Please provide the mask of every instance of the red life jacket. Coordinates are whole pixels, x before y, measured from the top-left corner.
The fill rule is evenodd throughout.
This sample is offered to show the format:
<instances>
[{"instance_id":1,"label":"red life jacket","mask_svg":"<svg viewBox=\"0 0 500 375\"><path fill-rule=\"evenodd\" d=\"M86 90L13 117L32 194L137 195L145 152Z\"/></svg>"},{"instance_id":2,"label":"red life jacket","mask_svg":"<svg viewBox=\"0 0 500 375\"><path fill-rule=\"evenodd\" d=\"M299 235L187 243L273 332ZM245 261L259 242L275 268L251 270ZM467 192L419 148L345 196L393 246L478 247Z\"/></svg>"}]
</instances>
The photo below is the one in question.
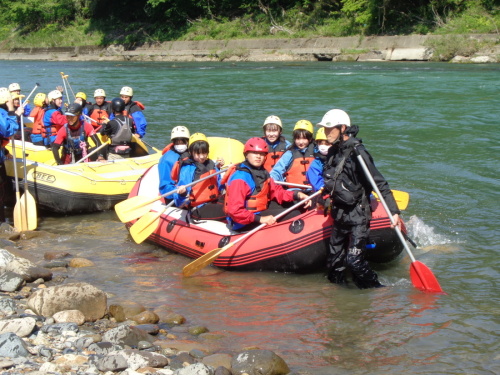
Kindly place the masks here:
<instances>
[{"instance_id":1,"label":"red life jacket","mask_svg":"<svg viewBox=\"0 0 500 375\"><path fill-rule=\"evenodd\" d=\"M44 113L45 115L45 110L40 107L35 106L31 112L29 117L33 117L33 123L32 134L40 134L45 138L46 131L45 128L43 121Z\"/></svg>"},{"instance_id":2,"label":"red life jacket","mask_svg":"<svg viewBox=\"0 0 500 375\"><path fill-rule=\"evenodd\" d=\"M175 145L172 143L168 144L167 147L166 145L162 151L162 155L163 155L171 149L173 149L171 148Z\"/></svg>"},{"instance_id":3,"label":"red life jacket","mask_svg":"<svg viewBox=\"0 0 500 375\"><path fill-rule=\"evenodd\" d=\"M267 171L271 171L286 150L287 147L286 144L284 137L281 136L278 145L274 148L270 147L268 143L268 145L269 153L268 153L265 161L263 166ZM261 138L265 139L265 136Z\"/></svg>"},{"instance_id":4,"label":"red life jacket","mask_svg":"<svg viewBox=\"0 0 500 375\"><path fill-rule=\"evenodd\" d=\"M292 154L292 161L289 167L285 172L283 176L286 182L298 184L310 185L307 179L306 173L315 158L314 149L314 143L311 142L304 153L297 149L296 148L291 150Z\"/></svg>"},{"instance_id":5,"label":"red life jacket","mask_svg":"<svg viewBox=\"0 0 500 375\"><path fill-rule=\"evenodd\" d=\"M265 210L268 208L270 197L270 178L269 174L265 169L264 171L267 177L260 185L255 175L255 171L249 168L243 167L242 168L240 164L228 170L221 183L228 181L230 177L236 170L245 172L250 173L254 182L255 187L251 195L247 198L246 203L246 209L250 211L260 212ZM224 207L227 207L228 203L230 199L229 193L230 189L227 188L225 198Z\"/></svg>"}]
</instances>

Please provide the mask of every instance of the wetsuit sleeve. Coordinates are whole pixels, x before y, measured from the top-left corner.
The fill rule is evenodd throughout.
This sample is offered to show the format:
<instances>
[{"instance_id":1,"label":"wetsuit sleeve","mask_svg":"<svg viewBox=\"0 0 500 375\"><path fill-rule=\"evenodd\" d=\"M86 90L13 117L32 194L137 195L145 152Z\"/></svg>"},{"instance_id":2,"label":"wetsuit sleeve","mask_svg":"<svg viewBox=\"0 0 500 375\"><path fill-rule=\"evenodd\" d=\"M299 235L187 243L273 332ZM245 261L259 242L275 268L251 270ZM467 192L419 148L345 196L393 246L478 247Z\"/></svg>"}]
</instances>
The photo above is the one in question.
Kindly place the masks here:
<instances>
[{"instance_id":1,"label":"wetsuit sleeve","mask_svg":"<svg viewBox=\"0 0 500 375\"><path fill-rule=\"evenodd\" d=\"M323 165L319 159L315 159L311 164L309 168L306 173L306 175L307 179L313 188L314 191L318 191L320 188L324 186L324 182L322 174L323 166Z\"/></svg>"},{"instance_id":2,"label":"wetsuit sleeve","mask_svg":"<svg viewBox=\"0 0 500 375\"><path fill-rule=\"evenodd\" d=\"M244 180L240 179L235 179L229 183L229 187L227 188L230 199L228 199L228 203L226 207L226 212L229 217L235 222L242 225L252 224L255 220L255 214L247 210L245 204L247 197L251 195L251 191L250 187Z\"/></svg>"},{"instance_id":3,"label":"wetsuit sleeve","mask_svg":"<svg viewBox=\"0 0 500 375\"><path fill-rule=\"evenodd\" d=\"M282 187L283 186L276 184L271 178L270 185L270 198L276 200L280 205L284 202L292 202L294 199L294 191L292 190L287 190Z\"/></svg>"},{"instance_id":4,"label":"wetsuit sleeve","mask_svg":"<svg viewBox=\"0 0 500 375\"><path fill-rule=\"evenodd\" d=\"M290 151L286 151L281 157L270 172L271 178L276 181L285 181L284 176L284 174L288 168L291 162L292 158L292 152Z\"/></svg>"},{"instance_id":5,"label":"wetsuit sleeve","mask_svg":"<svg viewBox=\"0 0 500 375\"><path fill-rule=\"evenodd\" d=\"M58 166L62 164L62 161L59 155L59 150L62 144L54 142L52 145L52 150L54 158Z\"/></svg>"},{"instance_id":6,"label":"wetsuit sleeve","mask_svg":"<svg viewBox=\"0 0 500 375\"><path fill-rule=\"evenodd\" d=\"M142 111L138 111L131 114L131 115L134 120L137 133L138 134L139 134L141 138L145 136L146 132L147 122L145 117Z\"/></svg>"},{"instance_id":7,"label":"wetsuit sleeve","mask_svg":"<svg viewBox=\"0 0 500 375\"><path fill-rule=\"evenodd\" d=\"M383 176L377 169L371 156L368 152L364 147L358 147L358 150L369 170L377 186L386 202L391 214L400 214L400 210L398 208L388 183ZM363 173L364 180L367 181L366 184L370 184L369 180L364 176L364 172L361 168L361 173Z\"/></svg>"}]
</instances>

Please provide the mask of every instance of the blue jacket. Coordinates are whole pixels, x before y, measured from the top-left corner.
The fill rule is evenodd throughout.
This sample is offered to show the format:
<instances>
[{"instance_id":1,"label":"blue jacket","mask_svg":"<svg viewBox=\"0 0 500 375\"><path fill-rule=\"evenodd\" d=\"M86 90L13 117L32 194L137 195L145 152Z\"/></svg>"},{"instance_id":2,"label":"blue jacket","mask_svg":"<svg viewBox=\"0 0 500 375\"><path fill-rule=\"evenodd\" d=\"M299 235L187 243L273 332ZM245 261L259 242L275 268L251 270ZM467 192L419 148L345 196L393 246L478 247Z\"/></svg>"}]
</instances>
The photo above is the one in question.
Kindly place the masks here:
<instances>
[{"instance_id":1,"label":"blue jacket","mask_svg":"<svg viewBox=\"0 0 500 375\"><path fill-rule=\"evenodd\" d=\"M284 176L285 172L289 169L292 163L293 159L293 155L292 150L298 150L303 154L307 151L308 147L300 150L294 144L291 149L287 150L278 161L271 171L270 174L274 181L285 181Z\"/></svg>"},{"instance_id":2,"label":"blue jacket","mask_svg":"<svg viewBox=\"0 0 500 375\"><path fill-rule=\"evenodd\" d=\"M160 194L164 194L173 190L176 189L176 181L173 181L171 177L171 172L175 163L181 158L181 155L172 148L163 155L160 160L158 165L159 179L160 179L159 186ZM172 199L171 195L170 197L165 197L168 199ZM185 154L186 158L188 155L186 152Z\"/></svg>"},{"instance_id":3,"label":"blue jacket","mask_svg":"<svg viewBox=\"0 0 500 375\"><path fill-rule=\"evenodd\" d=\"M324 182L322 173L323 169L324 162L321 158L316 158L311 164L307 172L306 171L306 176L309 182L313 188L313 191L317 191L322 187L324 186Z\"/></svg>"},{"instance_id":4,"label":"blue jacket","mask_svg":"<svg viewBox=\"0 0 500 375\"><path fill-rule=\"evenodd\" d=\"M127 114L132 116L134 120L136 128L137 134L139 134L142 139L145 136L146 132L147 125L147 121L143 113L140 109L140 108L135 102L131 102L131 104L130 104L125 107L125 111L127 111ZM114 117L114 114L111 114L109 118L110 118L111 121Z\"/></svg>"},{"instance_id":5,"label":"blue jacket","mask_svg":"<svg viewBox=\"0 0 500 375\"><path fill-rule=\"evenodd\" d=\"M17 122L17 117L14 112L8 112L4 109L0 107L0 137L7 139L14 135L19 129L19 125ZM0 162L3 162L5 159L4 149L2 146L0 149Z\"/></svg>"}]
</instances>

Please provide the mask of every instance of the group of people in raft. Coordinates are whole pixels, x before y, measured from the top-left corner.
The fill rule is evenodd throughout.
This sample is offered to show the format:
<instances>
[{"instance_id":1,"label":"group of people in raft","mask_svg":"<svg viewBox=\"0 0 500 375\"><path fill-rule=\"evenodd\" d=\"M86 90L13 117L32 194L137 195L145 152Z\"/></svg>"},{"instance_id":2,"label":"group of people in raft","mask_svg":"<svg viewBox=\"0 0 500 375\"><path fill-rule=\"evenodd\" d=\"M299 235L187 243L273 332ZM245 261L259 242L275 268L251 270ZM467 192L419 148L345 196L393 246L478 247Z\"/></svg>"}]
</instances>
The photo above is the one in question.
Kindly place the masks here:
<instances>
[{"instance_id":1,"label":"group of people in raft","mask_svg":"<svg viewBox=\"0 0 500 375\"><path fill-rule=\"evenodd\" d=\"M396 225L400 225L400 212L387 182L375 166L372 158L356 135L359 130L358 126L351 123L349 115L341 109L332 109L325 114L320 122L315 137L313 124L307 120L299 120L292 129L293 144L284 138L282 121L275 115L268 116L263 123L263 136L250 138L244 145L245 161L229 168L224 174L216 174L224 164L224 160L208 160L210 144L203 133L191 134L186 126L175 126L171 132L171 142L165 149L158 166L160 183L159 190L167 201L173 201L176 206L188 209L192 220L220 219L226 219L233 231L247 231L261 224L272 225L277 222L275 216L297 201L305 200L310 192L323 189L323 195L314 203L333 217L332 234L329 241L328 278L332 283L347 284L346 271L350 271L355 285L360 288L382 287L378 277L365 259L365 254L371 216L370 198L372 186L356 158L356 154L360 154L365 162L392 214ZM284 219L311 208L312 204L310 199L297 211L290 212ZM308 186L294 189L294 185ZM283 187L288 183L289 190Z\"/></svg>"},{"instance_id":2,"label":"group of people in raft","mask_svg":"<svg viewBox=\"0 0 500 375\"><path fill-rule=\"evenodd\" d=\"M60 86L47 94L38 92L33 99L34 108L28 103L22 103L21 89L19 83L11 83L8 88L0 88L7 96L9 92L13 102L17 124L21 126L21 116L32 117L33 121L32 127L24 127L25 139L36 145L40 145L52 149L57 164L68 164L84 158L98 147L100 152L94 154L88 159L93 160L115 159L130 157L134 152L134 146L133 137L143 138L146 133L147 121L143 113L144 104L133 100L134 93L132 87L124 86L120 91L120 96L107 102L105 90L99 88L94 91L94 103L87 101L87 95L83 92L76 93L74 101L69 104L63 105L63 98L64 90ZM97 135L98 131L102 135L111 139L111 144L101 147L101 142ZM90 149L88 138L93 140L95 147ZM20 128L14 138L20 138Z\"/></svg>"}]
</instances>

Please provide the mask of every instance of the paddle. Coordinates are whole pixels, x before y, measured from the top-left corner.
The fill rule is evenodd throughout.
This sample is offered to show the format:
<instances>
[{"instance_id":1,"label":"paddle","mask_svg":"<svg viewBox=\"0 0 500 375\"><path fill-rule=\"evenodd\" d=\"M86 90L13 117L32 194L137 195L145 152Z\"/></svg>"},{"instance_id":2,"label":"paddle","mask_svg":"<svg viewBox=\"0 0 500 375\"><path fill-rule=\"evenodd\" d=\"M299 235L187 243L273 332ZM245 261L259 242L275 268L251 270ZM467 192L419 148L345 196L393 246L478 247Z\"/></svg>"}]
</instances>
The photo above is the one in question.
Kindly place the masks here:
<instances>
[{"instance_id":1,"label":"paddle","mask_svg":"<svg viewBox=\"0 0 500 375\"><path fill-rule=\"evenodd\" d=\"M404 210L407 208L409 201L409 193L402 191L395 190L391 190L393 194L395 200L398 206L399 210ZM275 181L276 184L307 189L311 189L311 186L307 185L297 184L284 182L282 181ZM378 195L374 192L374 196L377 200L378 199Z\"/></svg>"},{"instance_id":2,"label":"paddle","mask_svg":"<svg viewBox=\"0 0 500 375\"><path fill-rule=\"evenodd\" d=\"M155 231L158 226L160 217L168 208L174 204L174 201L172 201L164 207L158 211L151 211L145 214L132 225L130 229L130 233L135 242L139 244L145 240Z\"/></svg>"},{"instance_id":3,"label":"paddle","mask_svg":"<svg viewBox=\"0 0 500 375\"><path fill-rule=\"evenodd\" d=\"M109 143L105 142L91 152L89 153L84 157L75 162L74 164L77 164L85 160L98 151L108 145L108 144Z\"/></svg>"},{"instance_id":4,"label":"paddle","mask_svg":"<svg viewBox=\"0 0 500 375\"><path fill-rule=\"evenodd\" d=\"M201 269L213 262L218 256L237 243L247 238L253 234L268 225L264 223L258 226L241 237L230 243L221 248L217 248L208 252L199 258L188 264L183 268L183 276L190 276ZM318 195L322 194L322 188L320 190L311 195L275 216L276 220L282 217L313 198Z\"/></svg>"},{"instance_id":5,"label":"paddle","mask_svg":"<svg viewBox=\"0 0 500 375\"><path fill-rule=\"evenodd\" d=\"M413 284L418 289L429 292L444 293L432 271L424 264L418 261L416 261L405 240L399 227L395 225L395 221L387 205L385 200L382 196L364 160L356 147L354 149L359 162L371 184L373 189L377 194L397 234L407 253L412 261L410 268L410 277Z\"/></svg>"},{"instance_id":6,"label":"paddle","mask_svg":"<svg viewBox=\"0 0 500 375\"><path fill-rule=\"evenodd\" d=\"M173 190L158 196L151 198L147 196L141 196L139 195L125 200L115 205L115 211L120 221L125 223L137 218L141 217L150 211L150 205L155 201L173 194L178 190L176 189ZM185 187L189 187L207 179L211 178L216 175L223 173L230 167L234 165L233 163L226 168L200 179L188 184L184 185Z\"/></svg>"},{"instance_id":7,"label":"paddle","mask_svg":"<svg viewBox=\"0 0 500 375\"><path fill-rule=\"evenodd\" d=\"M25 145L24 122L24 116L20 115L20 126L22 146L22 155L24 178L24 195L19 199L17 199L14 209L14 221L16 228L21 229L21 231L32 230L37 229L37 214L36 201L30 192L29 192L27 176L26 155ZM40 85L37 83L24 102L20 99L20 106L22 107L28 100L34 92ZM19 195L19 186L17 181L16 185L16 199ZM14 155L15 157L14 141L13 146ZM14 169L17 169L16 164ZM17 179L17 172L15 178Z\"/></svg>"},{"instance_id":8,"label":"paddle","mask_svg":"<svg viewBox=\"0 0 500 375\"><path fill-rule=\"evenodd\" d=\"M140 141L152 149L156 152L160 152L160 150L159 150L147 142L142 138L138 138Z\"/></svg>"}]
</instances>

